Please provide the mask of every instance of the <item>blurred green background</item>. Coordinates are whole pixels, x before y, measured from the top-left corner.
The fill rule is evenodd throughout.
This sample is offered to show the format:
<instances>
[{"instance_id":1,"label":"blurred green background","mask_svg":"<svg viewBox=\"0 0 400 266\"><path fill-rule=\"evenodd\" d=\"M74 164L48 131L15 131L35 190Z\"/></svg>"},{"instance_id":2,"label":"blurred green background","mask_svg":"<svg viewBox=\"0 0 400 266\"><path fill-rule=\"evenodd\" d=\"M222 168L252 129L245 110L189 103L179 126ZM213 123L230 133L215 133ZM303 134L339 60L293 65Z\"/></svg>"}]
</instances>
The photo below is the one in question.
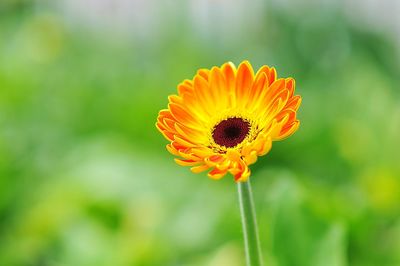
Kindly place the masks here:
<instances>
[{"instance_id":1,"label":"blurred green background","mask_svg":"<svg viewBox=\"0 0 400 266\"><path fill-rule=\"evenodd\" d=\"M304 99L298 115L302 123L298 132L287 140L275 143L271 152L252 167L252 181L266 266L400 266L400 99L399 29L399 4L395 1L269 1L193 0L189 1L101 0L60 0L54 1L0 0L0 266L56 266L149 265L244 266L242 235L235 183L230 175L219 182L208 179L205 174L194 175L186 168L177 166L165 149L166 142L154 126L158 111L166 107L168 95L176 92L176 85L185 78L191 78L197 69L233 61L236 65L246 58L257 68L264 64L276 66L279 76L296 78L297 91Z\"/></svg>"}]
</instances>

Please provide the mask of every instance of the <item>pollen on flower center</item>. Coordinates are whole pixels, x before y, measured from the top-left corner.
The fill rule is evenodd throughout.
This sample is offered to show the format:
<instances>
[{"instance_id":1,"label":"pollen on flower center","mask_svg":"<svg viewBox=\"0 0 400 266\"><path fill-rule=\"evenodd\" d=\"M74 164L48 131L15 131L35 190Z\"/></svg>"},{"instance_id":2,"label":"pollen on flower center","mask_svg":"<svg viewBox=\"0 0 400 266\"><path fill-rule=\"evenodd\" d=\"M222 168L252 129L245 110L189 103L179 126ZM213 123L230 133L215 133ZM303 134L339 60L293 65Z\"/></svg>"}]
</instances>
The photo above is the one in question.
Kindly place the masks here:
<instances>
[{"instance_id":1,"label":"pollen on flower center","mask_svg":"<svg viewBox=\"0 0 400 266\"><path fill-rule=\"evenodd\" d=\"M222 121L214 127L212 134L214 141L219 145L229 148L234 147L239 144L245 139L248 134L250 130L250 123L242 118L233 117L235 118L229 118Z\"/></svg>"}]
</instances>

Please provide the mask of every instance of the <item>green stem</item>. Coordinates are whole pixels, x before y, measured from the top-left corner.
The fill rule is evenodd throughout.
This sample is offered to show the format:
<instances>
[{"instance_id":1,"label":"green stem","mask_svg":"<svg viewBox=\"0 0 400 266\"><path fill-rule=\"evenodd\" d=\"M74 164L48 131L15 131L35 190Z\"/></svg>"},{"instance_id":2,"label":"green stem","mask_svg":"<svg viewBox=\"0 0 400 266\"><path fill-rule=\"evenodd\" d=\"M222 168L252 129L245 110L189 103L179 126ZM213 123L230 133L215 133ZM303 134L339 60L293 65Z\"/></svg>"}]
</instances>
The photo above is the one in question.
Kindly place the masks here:
<instances>
[{"instance_id":1,"label":"green stem","mask_svg":"<svg viewBox=\"0 0 400 266\"><path fill-rule=\"evenodd\" d=\"M245 247L246 261L248 266L263 266L262 257L259 238L255 210L250 182L249 180L245 182L238 182L238 188L239 200L242 222L243 232Z\"/></svg>"}]
</instances>

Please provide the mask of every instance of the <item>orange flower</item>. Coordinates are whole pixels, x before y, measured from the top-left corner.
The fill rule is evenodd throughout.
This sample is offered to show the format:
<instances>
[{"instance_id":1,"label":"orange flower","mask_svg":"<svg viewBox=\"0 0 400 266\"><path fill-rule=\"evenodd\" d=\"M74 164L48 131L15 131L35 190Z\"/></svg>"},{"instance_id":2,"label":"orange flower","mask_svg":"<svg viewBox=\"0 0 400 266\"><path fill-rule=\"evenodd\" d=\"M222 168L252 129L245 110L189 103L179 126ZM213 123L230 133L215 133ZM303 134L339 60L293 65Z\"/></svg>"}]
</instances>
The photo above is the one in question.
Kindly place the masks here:
<instances>
[{"instance_id":1,"label":"orange flower","mask_svg":"<svg viewBox=\"0 0 400 266\"><path fill-rule=\"evenodd\" d=\"M272 141L282 140L295 132L298 128L300 123L295 116L301 101L301 96L294 96L295 82L293 78L278 78L275 69L267 66L261 67L255 75L249 62L245 61L239 65L238 69L231 63L226 63L219 67L214 67L210 70L206 69L200 69L192 80L186 80L178 85L178 95L169 96L168 109L160 110L156 126L169 142L166 149L174 155L179 157L174 160L180 165L189 166L194 173L210 170L208 174L210 178L219 179L229 172L233 175L236 181L246 181L250 175L249 165L255 163L258 157L267 154L271 148Z\"/></svg>"}]
</instances>

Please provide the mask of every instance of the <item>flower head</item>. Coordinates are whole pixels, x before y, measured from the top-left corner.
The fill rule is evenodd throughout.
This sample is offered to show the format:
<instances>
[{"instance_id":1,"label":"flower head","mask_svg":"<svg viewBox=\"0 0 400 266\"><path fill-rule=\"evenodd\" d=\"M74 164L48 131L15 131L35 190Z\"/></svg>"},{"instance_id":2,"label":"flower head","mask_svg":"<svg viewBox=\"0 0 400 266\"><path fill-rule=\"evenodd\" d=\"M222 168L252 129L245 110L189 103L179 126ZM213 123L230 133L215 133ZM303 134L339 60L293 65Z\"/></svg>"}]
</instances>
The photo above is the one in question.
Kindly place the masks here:
<instances>
[{"instance_id":1,"label":"flower head","mask_svg":"<svg viewBox=\"0 0 400 266\"><path fill-rule=\"evenodd\" d=\"M237 69L232 63L226 63L219 67L214 67L210 70L206 69L200 69L192 80L185 80L178 85L178 95L169 96L168 109L160 110L156 126L170 143L166 146L168 151L179 158L174 159L178 164L191 167L192 172L196 173L209 170L208 176L215 179L219 179L229 172L233 175L236 181L246 181L250 175L250 170L248 166L256 162L257 158L269 152L273 141L281 140L293 134L298 128L300 123L295 116L301 101L301 96L294 96L295 82L293 78L278 78L275 69L264 65L254 74L252 67L249 62L243 61Z\"/></svg>"}]
</instances>

